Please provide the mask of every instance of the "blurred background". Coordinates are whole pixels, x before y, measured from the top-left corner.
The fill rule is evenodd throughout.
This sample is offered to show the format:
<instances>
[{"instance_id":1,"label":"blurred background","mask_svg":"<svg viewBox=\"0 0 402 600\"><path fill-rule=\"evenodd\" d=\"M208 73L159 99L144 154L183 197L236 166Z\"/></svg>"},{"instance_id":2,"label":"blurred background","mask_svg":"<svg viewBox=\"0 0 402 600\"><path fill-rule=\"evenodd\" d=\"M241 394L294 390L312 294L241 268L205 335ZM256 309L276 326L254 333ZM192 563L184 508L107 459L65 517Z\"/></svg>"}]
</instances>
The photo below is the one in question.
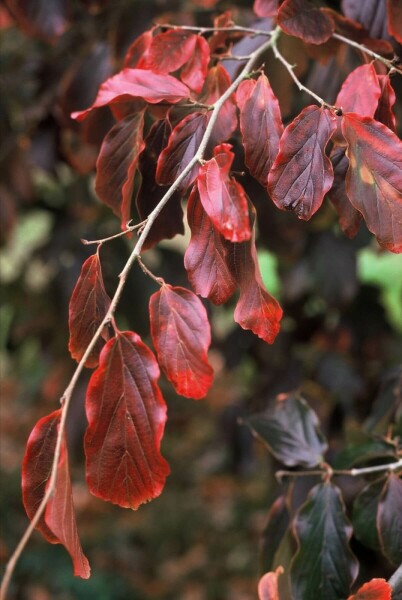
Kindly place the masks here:
<instances>
[{"instance_id":1,"label":"blurred background","mask_svg":"<svg viewBox=\"0 0 402 600\"><path fill-rule=\"evenodd\" d=\"M239 177L257 209L259 261L266 287L280 300L284 310L283 329L272 347L233 324L234 299L222 308L206 303L214 338L209 358L216 372L215 383L205 400L195 401L177 397L163 376L160 384L168 405L169 417L162 449L173 470L160 498L134 512L116 507L90 496L85 486L82 438L86 423L83 403L90 372L83 375L74 395L68 425L74 497L81 543L92 567L92 578L85 582L73 577L70 559L62 546L51 546L36 533L23 553L13 581L11 598L26 600L146 600L252 600L265 560L261 541L268 510L280 489L273 476L278 465L238 420L263 408L277 393L300 389L319 417L330 443L328 461L348 444L364 441L361 424L369 431L385 433L401 399L395 391L401 378L402 334L402 257L382 251L362 223L355 239L348 239L340 230L335 210L328 200L308 224L276 209L261 186L245 173ZM1 134L0 169L1 393L1 559L6 562L28 524L21 500L20 471L26 441L36 420L58 408L59 399L75 368L68 354L68 303L82 264L94 248L82 245L79 238L98 239L118 232L119 222L97 199L93 190L95 162L102 138L114 122L107 107L80 125L70 120L70 112L90 106L101 82L120 68L129 44L155 21L210 26L213 16L230 9L237 24L253 24L252 2L99 0L10 0L0 7L0 118ZM344 77L360 62L356 55L343 51L331 58L310 59L297 40L287 40L282 50L290 61L298 63L298 75L329 102L334 100ZM134 329L149 343L148 300L157 287L139 268L132 269L117 315L119 327ZM149 267L171 284L189 286L182 261L189 233L150 249L144 256ZM265 66L287 124L307 102L280 67L268 56ZM133 242L120 238L102 247L102 262L106 288L111 296ZM393 568L374 551L368 551L353 540L353 549L362 561L360 579L389 576ZM376 11L365 24L374 37L386 37L385 2L378 2ZM346 503L361 489L361 481L341 481ZM234 171L245 172L239 140L231 140L238 153ZM303 502L308 487L298 483L295 504ZM284 561L294 552L291 539L278 559ZM401 123L401 84L396 83L398 117Z\"/></svg>"}]
</instances>

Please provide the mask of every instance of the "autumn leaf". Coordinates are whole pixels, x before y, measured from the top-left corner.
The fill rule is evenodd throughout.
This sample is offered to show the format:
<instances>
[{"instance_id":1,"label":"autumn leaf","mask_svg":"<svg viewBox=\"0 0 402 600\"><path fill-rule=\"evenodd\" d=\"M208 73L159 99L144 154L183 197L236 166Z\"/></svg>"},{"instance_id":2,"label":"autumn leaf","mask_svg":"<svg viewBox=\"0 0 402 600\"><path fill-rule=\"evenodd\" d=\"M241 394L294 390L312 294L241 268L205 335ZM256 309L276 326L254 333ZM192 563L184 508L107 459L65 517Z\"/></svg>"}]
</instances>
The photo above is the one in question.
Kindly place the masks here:
<instances>
[{"instance_id":1,"label":"autumn leaf","mask_svg":"<svg viewBox=\"0 0 402 600\"><path fill-rule=\"evenodd\" d=\"M273 16L278 9L279 0L254 0L253 10L257 16L261 18Z\"/></svg>"},{"instance_id":2,"label":"autumn leaf","mask_svg":"<svg viewBox=\"0 0 402 600\"><path fill-rule=\"evenodd\" d=\"M330 156L334 173L334 179L332 187L328 192L328 197L333 205L339 217L339 224L342 230L349 238L353 238L358 232L362 218L361 213L352 205L346 192L345 178L349 166L349 162L345 152L345 148L335 146Z\"/></svg>"},{"instance_id":3,"label":"autumn leaf","mask_svg":"<svg viewBox=\"0 0 402 600\"><path fill-rule=\"evenodd\" d=\"M391 600L392 590L391 586L384 579L374 578L360 587L356 593L348 597L348 600Z\"/></svg>"},{"instance_id":4,"label":"autumn leaf","mask_svg":"<svg viewBox=\"0 0 402 600\"><path fill-rule=\"evenodd\" d=\"M285 33L301 38L304 42L314 44L321 44L327 41L331 37L335 30L335 24L331 14L322 10L307 0L284 0L278 11L277 20L281 28Z\"/></svg>"},{"instance_id":5,"label":"autumn leaf","mask_svg":"<svg viewBox=\"0 0 402 600\"><path fill-rule=\"evenodd\" d=\"M352 112L357 113L363 116L369 116L373 117L376 111L381 94L381 90L377 74L373 64L366 64L358 67L350 73L343 83L340 91L335 101L335 105L343 110L343 112Z\"/></svg>"},{"instance_id":6,"label":"autumn leaf","mask_svg":"<svg viewBox=\"0 0 402 600\"><path fill-rule=\"evenodd\" d=\"M194 293L182 287L174 287L164 284L160 290L151 296L149 308L152 340L156 350L159 364L167 377L172 383L177 393L190 398L199 399L205 396L213 381L213 371L208 362L207 353L211 339L210 328L206 311L202 303Z\"/></svg>"},{"instance_id":7,"label":"autumn leaf","mask_svg":"<svg viewBox=\"0 0 402 600\"><path fill-rule=\"evenodd\" d=\"M280 600L280 597L278 587L278 577L284 572L283 567L279 566L274 572L269 572L264 574L260 580L258 586L258 596L259 600Z\"/></svg>"},{"instance_id":8,"label":"autumn leaf","mask_svg":"<svg viewBox=\"0 0 402 600\"><path fill-rule=\"evenodd\" d=\"M224 67L220 63L210 68L207 74L202 90L199 95L198 102L211 106L224 94L231 84L230 76ZM237 125L236 107L233 95L225 101L219 113L219 117L214 126L208 146L212 149L216 146L229 139L236 129ZM212 112L208 112L208 119L209 121Z\"/></svg>"},{"instance_id":9,"label":"autumn leaf","mask_svg":"<svg viewBox=\"0 0 402 600\"><path fill-rule=\"evenodd\" d=\"M196 40L197 36L189 31L181 29L172 29L159 33L153 38L145 56L139 64L141 68L148 69L156 73L166 74L176 71L191 59L195 49Z\"/></svg>"}]
</instances>

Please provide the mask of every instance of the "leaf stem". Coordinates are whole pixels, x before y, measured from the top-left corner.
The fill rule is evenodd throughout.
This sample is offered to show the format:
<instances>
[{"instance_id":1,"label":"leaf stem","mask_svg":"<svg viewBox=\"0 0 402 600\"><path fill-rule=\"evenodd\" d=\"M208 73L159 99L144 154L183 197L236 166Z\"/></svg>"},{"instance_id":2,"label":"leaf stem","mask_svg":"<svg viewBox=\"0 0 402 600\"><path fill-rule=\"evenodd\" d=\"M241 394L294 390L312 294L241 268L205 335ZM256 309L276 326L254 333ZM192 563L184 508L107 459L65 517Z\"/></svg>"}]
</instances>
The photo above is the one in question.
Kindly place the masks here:
<instances>
[{"instance_id":1,"label":"leaf stem","mask_svg":"<svg viewBox=\"0 0 402 600\"><path fill-rule=\"evenodd\" d=\"M402 458L397 461L392 463L360 468L353 468L348 470L336 469L330 469L331 475L340 476L348 476L355 477L367 474L385 471L395 471L402 468ZM295 477L318 476L326 476L328 473L328 468L322 468L324 469L319 469L307 471L289 471L285 470L277 471L276 476L277 480L280 481L285 477Z\"/></svg>"},{"instance_id":2,"label":"leaf stem","mask_svg":"<svg viewBox=\"0 0 402 600\"><path fill-rule=\"evenodd\" d=\"M196 153L171 186L154 209L148 216L137 242L120 275L118 284L106 315L100 324L83 355L69 383L60 400L61 406L61 416L50 478L43 498L34 516L19 542L8 562L0 590L0 600L5 600L13 573L20 557L45 509L48 502L55 490L58 466L61 450L61 446L66 424L68 410L73 392L80 376L85 366L86 361L102 333L105 326L112 322L124 288L130 270L134 263L139 259L142 248L152 226L169 199L179 187L183 180L191 170L203 157L221 108L248 74L259 57L276 42L281 31L279 27L265 34L270 35L270 39L257 48L250 56L249 60L240 73L218 100L214 104L209 122ZM128 231L124 231L112 237L123 235ZM102 239L92 243L103 243Z\"/></svg>"},{"instance_id":3,"label":"leaf stem","mask_svg":"<svg viewBox=\"0 0 402 600\"><path fill-rule=\"evenodd\" d=\"M164 279L153 274L144 263L141 258L142 257L137 257L137 261L141 268L144 273L156 282L159 286L163 286L165 283Z\"/></svg>"},{"instance_id":4,"label":"leaf stem","mask_svg":"<svg viewBox=\"0 0 402 600\"><path fill-rule=\"evenodd\" d=\"M394 64L392 60L386 59L386 58L371 50L362 44L349 39L335 32L332 37L370 56L376 60L380 61L388 67L392 71L402 75L402 71L399 67Z\"/></svg>"},{"instance_id":5,"label":"leaf stem","mask_svg":"<svg viewBox=\"0 0 402 600\"><path fill-rule=\"evenodd\" d=\"M135 225L130 225L130 221L126 224L126 229L120 232L108 237L102 239L94 240L88 240L81 238L81 242L85 245L91 245L96 244L100 245L111 240L121 237L128 234L137 229L139 229L144 226L146 220L145 220Z\"/></svg>"}]
</instances>

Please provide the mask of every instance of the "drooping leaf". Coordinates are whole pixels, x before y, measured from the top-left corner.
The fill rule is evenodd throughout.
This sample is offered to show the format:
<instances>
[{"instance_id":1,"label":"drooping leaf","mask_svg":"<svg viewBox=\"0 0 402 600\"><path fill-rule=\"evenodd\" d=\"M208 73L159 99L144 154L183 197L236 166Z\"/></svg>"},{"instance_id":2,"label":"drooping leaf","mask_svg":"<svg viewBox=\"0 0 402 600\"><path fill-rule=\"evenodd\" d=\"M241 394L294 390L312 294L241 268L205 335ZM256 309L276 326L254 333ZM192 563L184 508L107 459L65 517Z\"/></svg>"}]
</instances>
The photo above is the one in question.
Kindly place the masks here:
<instances>
[{"instance_id":1,"label":"drooping leaf","mask_svg":"<svg viewBox=\"0 0 402 600\"><path fill-rule=\"evenodd\" d=\"M345 179L349 164L344 148L335 146L330 157L332 163L334 174L334 179L333 184L328 193L328 197L335 208L339 218L339 224L342 230L349 238L353 238L357 233L362 217L361 213L354 208L346 194Z\"/></svg>"},{"instance_id":2,"label":"drooping leaf","mask_svg":"<svg viewBox=\"0 0 402 600\"><path fill-rule=\"evenodd\" d=\"M346 190L349 198L354 207L362 213L368 228L376 237L381 246L393 252L398 253L402 251L402 143L393 132L383 125L369 117L362 117L353 113L346 113L342 119L342 131L348 145L346 153L349 160L349 167L346 177Z\"/></svg>"},{"instance_id":3,"label":"drooping leaf","mask_svg":"<svg viewBox=\"0 0 402 600\"><path fill-rule=\"evenodd\" d=\"M353 112L365 116L373 117L376 111L381 94L381 90L377 74L373 64L366 64L358 67L351 72L345 80L337 97L335 103L336 106L341 108L345 112Z\"/></svg>"},{"instance_id":4,"label":"drooping leaf","mask_svg":"<svg viewBox=\"0 0 402 600\"><path fill-rule=\"evenodd\" d=\"M197 185L202 205L205 211L215 227L227 240L234 242L240 242L250 239L251 231L249 219L248 200L243 187L233 178L229 174L234 157L231 144L222 144L214 148L214 157L200 167L197 179Z\"/></svg>"},{"instance_id":5,"label":"drooping leaf","mask_svg":"<svg viewBox=\"0 0 402 600\"><path fill-rule=\"evenodd\" d=\"M264 412L256 414L248 418L246 422L253 433L261 439L275 457L288 467L301 466L307 468L311 468L323 461L323 456L327 448L327 443L319 428L319 422L316 414L299 394L280 394L267 408Z\"/></svg>"},{"instance_id":6,"label":"drooping leaf","mask_svg":"<svg viewBox=\"0 0 402 600\"><path fill-rule=\"evenodd\" d=\"M334 21L331 14L319 9L312 3L307 0L284 0L279 9L277 17L278 23L283 31L288 34L301 38L304 42L314 44L321 44L327 41L333 35L335 28Z\"/></svg>"},{"instance_id":7,"label":"drooping leaf","mask_svg":"<svg viewBox=\"0 0 402 600\"><path fill-rule=\"evenodd\" d=\"M126 53L124 61L124 68L138 68L139 63L144 62L147 56L148 52L153 39L153 28L142 33L138 38L137 37L134 41L130 46Z\"/></svg>"},{"instance_id":8,"label":"drooping leaf","mask_svg":"<svg viewBox=\"0 0 402 600\"><path fill-rule=\"evenodd\" d=\"M204 85L198 99L202 103L208 105L213 105L223 94L229 87L231 83L230 76L224 67L220 63L209 69ZM237 127L236 107L233 95L224 103L219 113L219 117L212 131L209 146L211 149L225 141L228 140ZM211 113L208 113L208 120L209 120Z\"/></svg>"},{"instance_id":9,"label":"drooping leaf","mask_svg":"<svg viewBox=\"0 0 402 600\"><path fill-rule=\"evenodd\" d=\"M86 471L88 485L92 494L120 506L135 509L144 503L158 496L163 489L166 477L169 473L169 466L160 452L160 445L166 420L166 406L158 386L159 368L154 356L137 334L127 331L118 333L106 345L101 353L99 366L90 379L86 399L86 411L88 422L88 428L85 437Z\"/></svg>"},{"instance_id":10,"label":"drooping leaf","mask_svg":"<svg viewBox=\"0 0 402 600\"><path fill-rule=\"evenodd\" d=\"M144 112L142 111L131 115L118 122L107 134L102 144L96 165L97 171L95 185L95 190L100 199L121 219L121 226L124 230L131 217L131 203L134 185L134 180L138 164L139 157L145 146L143 138Z\"/></svg>"},{"instance_id":11,"label":"drooping leaf","mask_svg":"<svg viewBox=\"0 0 402 600\"><path fill-rule=\"evenodd\" d=\"M261 18L273 16L278 9L279 0L254 0L253 10L257 16Z\"/></svg>"},{"instance_id":12,"label":"drooping leaf","mask_svg":"<svg viewBox=\"0 0 402 600\"><path fill-rule=\"evenodd\" d=\"M73 562L75 575L85 579L90 577L90 569L88 561L83 553L78 536L73 503L66 441L63 435L54 492L49 499L44 513L38 521L37 528L51 544L61 543L69 553ZM55 451L61 414L61 410L59 409L39 420L32 431L28 440L22 468L22 486L23 502L28 516L32 521L47 490Z\"/></svg>"},{"instance_id":13,"label":"drooping leaf","mask_svg":"<svg viewBox=\"0 0 402 600\"><path fill-rule=\"evenodd\" d=\"M261 552L261 556L262 568L267 571L273 568L274 564L275 555L288 529L290 520L289 513L286 503L286 498L283 496L279 496L272 505L269 510L266 524L262 535Z\"/></svg>"},{"instance_id":14,"label":"drooping leaf","mask_svg":"<svg viewBox=\"0 0 402 600\"><path fill-rule=\"evenodd\" d=\"M382 123L394 132L396 132L396 119L392 108L395 104L396 100L396 96L393 87L392 87L389 75L378 75L378 80L380 85L381 91L377 109L374 115L374 119Z\"/></svg>"},{"instance_id":15,"label":"drooping leaf","mask_svg":"<svg viewBox=\"0 0 402 600\"><path fill-rule=\"evenodd\" d=\"M202 92L201 91L207 75L210 56L210 50L207 41L201 36L197 35L193 52L190 58L183 67L180 76L182 81L192 90L196 93Z\"/></svg>"},{"instance_id":16,"label":"drooping leaf","mask_svg":"<svg viewBox=\"0 0 402 600\"><path fill-rule=\"evenodd\" d=\"M354 535L362 544L374 550L380 550L380 545L377 527L377 515L380 498L386 479L383 477L380 478L368 484L356 497L353 503L353 514L352 519Z\"/></svg>"},{"instance_id":17,"label":"drooping leaf","mask_svg":"<svg viewBox=\"0 0 402 600\"><path fill-rule=\"evenodd\" d=\"M155 208L168 189L157 184L155 180L157 161L162 151L166 146L171 131L171 127L168 119L164 119L155 123L151 128L146 139L146 146L140 157L138 167L141 174L141 181L136 200L136 206L141 221L145 220L153 209ZM154 222L150 231L143 245L143 251L153 247L161 240L173 238L177 234L184 234L183 215L180 193L175 192L170 198Z\"/></svg>"},{"instance_id":18,"label":"drooping leaf","mask_svg":"<svg viewBox=\"0 0 402 600\"><path fill-rule=\"evenodd\" d=\"M162 102L174 104L185 98L189 97L190 93L187 87L171 75L155 73L151 71L139 69L125 68L114 76L108 79L101 85L97 96L92 106L85 110L72 113L72 118L81 121L93 110L102 106L127 102L131 100L140 98L151 104Z\"/></svg>"},{"instance_id":19,"label":"drooping leaf","mask_svg":"<svg viewBox=\"0 0 402 600\"><path fill-rule=\"evenodd\" d=\"M195 155L205 131L207 123L207 116L203 113L196 112L189 115L182 120L173 130L170 136L167 147L163 150L157 162L156 181L161 185L169 185L173 183ZM180 185L180 189L184 190L188 188L197 176L199 165L195 165L183 180Z\"/></svg>"},{"instance_id":20,"label":"drooping leaf","mask_svg":"<svg viewBox=\"0 0 402 600\"><path fill-rule=\"evenodd\" d=\"M348 600L391 600L392 589L389 583L383 579L375 578L362 585L354 595L349 596Z\"/></svg>"},{"instance_id":21,"label":"drooping leaf","mask_svg":"<svg viewBox=\"0 0 402 600\"><path fill-rule=\"evenodd\" d=\"M100 324L109 309L110 301L104 286L98 251L85 261L70 300L69 309L69 329L70 333L69 344L69 350L71 355L75 360L80 361ZM104 339L99 339L84 365L89 368L97 367L100 352L104 344L104 340L109 338L105 334Z\"/></svg>"},{"instance_id":22,"label":"drooping leaf","mask_svg":"<svg viewBox=\"0 0 402 600\"><path fill-rule=\"evenodd\" d=\"M283 572L283 567L279 566L275 572L271 572L265 573L259 582L258 587L258 596L259 600L280 600L278 585L278 578Z\"/></svg>"},{"instance_id":23,"label":"drooping leaf","mask_svg":"<svg viewBox=\"0 0 402 600\"><path fill-rule=\"evenodd\" d=\"M350 587L357 575L358 569L358 561L348 546L352 531L346 516L341 493L339 489L329 482L316 485L311 491L306 502L301 508L294 521L294 529L298 543L298 550L291 564L291 580L293 596L301 600L310 600L314 598L325 598L325 600L338 600L348 595Z\"/></svg>"},{"instance_id":24,"label":"drooping leaf","mask_svg":"<svg viewBox=\"0 0 402 600\"><path fill-rule=\"evenodd\" d=\"M311 105L304 109L285 130L280 141L279 151L268 177L268 190L275 204L282 210L294 210L299 218L307 221L318 210L322 203L324 196L332 186L333 178L333 172L331 163L325 152L326 146L336 127L336 119L334 115L325 109Z\"/></svg>"},{"instance_id":25,"label":"drooping leaf","mask_svg":"<svg viewBox=\"0 0 402 600\"><path fill-rule=\"evenodd\" d=\"M388 26L390 34L400 43L402 43L402 6L400 0L387 0L387 6Z\"/></svg>"},{"instance_id":26,"label":"drooping leaf","mask_svg":"<svg viewBox=\"0 0 402 600\"><path fill-rule=\"evenodd\" d=\"M211 339L210 328L206 311L202 303L194 293L182 287L174 287L164 284L160 290L151 296L149 308L152 340L156 350L159 364L167 377L172 383L177 393L190 398L199 399L205 396L213 381L213 370L208 362L207 353Z\"/></svg>"},{"instance_id":27,"label":"drooping leaf","mask_svg":"<svg viewBox=\"0 0 402 600\"><path fill-rule=\"evenodd\" d=\"M279 103L273 92L266 76L262 73L257 81L251 80L243 81L238 88L236 96L240 112L240 126L245 154L245 162L252 175L265 187L267 183L268 173L278 153L280 138L283 132Z\"/></svg>"},{"instance_id":28,"label":"drooping leaf","mask_svg":"<svg viewBox=\"0 0 402 600\"><path fill-rule=\"evenodd\" d=\"M187 30L179 29L170 29L158 34L153 38L145 57L139 64L139 66L157 73L167 74L176 71L191 59L194 52L197 35Z\"/></svg>"},{"instance_id":29,"label":"drooping leaf","mask_svg":"<svg viewBox=\"0 0 402 600\"><path fill-rule=\"evenodd\" d=\"M229 248L227 242L213 226L201 203L197 186L194 186L188 202L187 213L188 222L191 230L191 239L184 257L184 264L190 281L196 293L218 305L226 302L233 294L237 286L236 280L228 266L228 256Z\"/></svg>"},{"instance_id":30,"label":"drooping leaf","mask_svg":"<svg viewBox=\"0 0 402 600\"><path fill-rule=\"evenodd\" d=\"M378 507L377 516L377 525L381 549L384 554L392 564L399 565L402 561L402 479L400 475L391 472L383 489Z\"/></svg>"}]
</instances>

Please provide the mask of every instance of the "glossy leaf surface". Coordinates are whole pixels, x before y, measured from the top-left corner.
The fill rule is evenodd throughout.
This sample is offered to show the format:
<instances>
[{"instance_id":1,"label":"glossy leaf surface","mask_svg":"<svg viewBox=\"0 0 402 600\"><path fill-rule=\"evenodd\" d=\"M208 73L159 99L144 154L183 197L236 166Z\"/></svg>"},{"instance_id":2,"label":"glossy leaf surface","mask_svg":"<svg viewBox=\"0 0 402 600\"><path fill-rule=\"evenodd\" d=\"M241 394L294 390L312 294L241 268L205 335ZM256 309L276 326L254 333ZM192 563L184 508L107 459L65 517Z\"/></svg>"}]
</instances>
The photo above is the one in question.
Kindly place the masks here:
<instances>
[{"instance_id":1,"label":"glossy leaf surface","mask_svg":"<svg viewBox=\"0 0 402 600\"><path fill-rule=\"evenodd\" d=\"M350 200L355 208L361 212L370 231L375 234L381 246L393 252L398 253L402 251L402 143L393 132L383 125L369 117L361 117L353 113L347 113L342 120L342 132L349 146L346 151L349 161L349 167L346 178L346 190Z\"/></svg>"},{"instance_id":2,"label":"glossy leaf surface","mask_svg":"<svg viewBox=\"0 0 402 600\"><path fill-rule=\"evenodd\" d=\"M280 394L268 407L264 412L249 417L246 422L254 434L264 442L272 454L281 462L289 467L299 466L311 468L323 461L323 456L327 448L327 444L324 437L319 429L319 422L316 414L307 404L301 396L294 394Z\"/></svg>"},{"instance_id":3,"label":"glossy leaf surface","mask_svg":"<svg viewBox=\"0 0 402 600\"><path fill-rule=\"evenodd\" d=\"M177 29L171 29L156 35L152 41L144 59L140 64L141 67L148 69L156 73L166 74L177 70L190 60L194 53L196 38L195 34L185 30Z\"/></svg>"},{"instance_id":4,"label":"glossy leaf surface","mask_svg":"<svg viewBox=\"0 0 402 600\"><path fill-rule=\"evenodd\" d=\"M144 111L125 118L118 122L107 134L102 144L96 165L97 169L95 184L95 190L100 199L121 219L121 226L124 230L131 217L131 202L134 185L134 179L138 164L139 156L145 146L143 139Z\"/></svg>"},{"instance_id":5,"label":"glossy leaf surface","mask_svg":"<svg viewBox=\"0 0 402 600\"><path fill-rule=\"evenodd\" d=\"M196 293L216 304L223 304L232 296L237 286L237 282L228 265L229 245L223 237L214 227L202 205L196 185L192 191L188 202L187 213L188 222L191 230L191 239L184 257L184 264L190 281Z\"/></svg>"},{"instance_id":6,"label":"glossy leaf surface","mask_svg":"<svg viewBox=\"0 0 402 600\"><path fill-rule=\"evenodd\" d=\"M376 111L381 94L381 90L377 74L373 64L366 64L358 67L351 72L345 80L337 97L335 103L336 106L341 108L345 112L353 112L365 116L373 117Z\"/></svg>"},{"instance_id":7,"label":"glossy leaf surface","mask_svg":"<svg viewBox=\"0 0 402 600\"><path fill-rule=\"evenodd\" d=\"M392 473L389 476L382 493L378 507L377 518L377 524L379 535L380 544L382 551L389 561L397 566L401 564L402 560L402 513L401 509L402 503L402 477Z\"/></svg>"},{"instance_id":8,"label":"glossy leaf surface","mask_svg":"<svg viewBox=\"0 0 402 600\"><path fill-rule=\"evenodd\" d=\"M249 219L248 200L244 190L240 184L233 178L229 174L234 157L231 144L222 144L214 149L214 157L200 167L197 182L198 189L202 205L208 216L217 230L226 239L233 242L240 242L250 239L251 231Z\"/></svg>"},{"instance_id":9,"label":"glossy leaf surface","mask_svg":"<svg viewBox=\"0 0 402 600\"><path fill-rule=\"evenodd\" d=\"M288 34L300 38L305 42L313 44L321 44L327 41L332 35L335 29L335 25L331 15L319 9L312 3L307 0L285 0L280 6L277 17L278 23L283 31Z\"/></svg>"},{"instance_id":10,"label":"glossy leaf surface","mask_svg":"<svg viewBox=\"0 0 402 600\"><path fill-rule=\"evenodd\" d=\"M332 186L333 180L333 172L331 163L325 152L326 146L336 127L336 117L326 110L312 105L305 108L285 130L280 141L279 153L268 176L268 190L275 204L282 210L294 210L299 218L307 220L318 210L322 203L324 196Z\"/></svg>"},{"instance_id":11,"label":"glossy leaf surface","mask_svg":"<svg viewBox=\"0 0 402 600\"><path fill-rule=\"evenodd\" d=\"M69 309L69 328L70 332L69 347L70 354L75 360L80 361L100 324L109 309L110 301L104 286L99 256L97 252L88 258L84 263L79 277L70 300ZM97 366L100 352L104 344L104 340L99 339L85 363L86 367L93 368Z\"/></svg>"},{"instance_id":12,"label":"glossy leaf surface","mask_svg":"<svg viewBox=\"0 0 402 600\"><path fill-rule=\"evenodd\" d=\"M85 579L90 577L90 568L87 559L83 553L78 536L73 503L66 440L63 436L54 493L48 502L44 513L38 523L37 528L49 542L54 544L62 543L72 558L75 575ZM24 506L28 516L32 520L45 494L51 473L59 426L61 411L57 410L38 421L31 433L27 445L22 468L22 489Z\"/></svg>"},{"instance_id":13,"label":"glossy leaf surface","mask_svg":"<svg viewBox=\"0 0 402 600\"><path fill-rule=\"evenodd\" d=\"M358 570L358 563L349 546L349 541L352 531L346 518L344 506L340 490L331 483L322 483L315 486L310 492L307 500L298 513L294 522L294 528L298 543L298 550L291 564L291 574L292 592L295 598L302 600L310 600L314 598L324 598L328 600L338 600L347 596L351 585L356 577Z\"/></svg>"},{"instance_id":14,"label":"glossy leaf surface","mask_svg":"<svg viewBox=\"0 0 402 600\"><path fill-rule=\"evenodd\" d=\"M182 287L173 287L169 285L163 285L159 291L152 295L149 307L152 339L156 350L159 364L178 394L192 398L199 399L205 396L213 381L213 371L208 362L207 353L211 339L210 328L206 311L202 303L194 293Z\"/></svg>"},{"instance_id":15,"label":"glossy leaf surface","mask_svg":"<svg viewBox=\"0 0 402 600\"><path fill-rule=\"evenodd\" d=\"M392 590L391 585L383 579L375 578L362 585L355 594L349 597L348 600L391 600Z\"/></svg>"},{"instance_id":16,"label":"glossy leaf surface","mask_svg":"<svg viewBox=\"0 0 402 600\"><path fill-rule=\"evenodd\" d=\"M188 98L190 93L187 87L171 75L154 73L150 71L139 69L125 68L114 76L105 81L100 87L98 94L92 106L86 110L73 113L71 116L79 121L83 120L91 111L102 106L125 102L138 98L142 99L149 103L154 104L161 102L165 102L175 104L184 98Z\"/></svg>"},{"instance_id":17,"label":"glossy leaf surface","mask_svg":"<svg viewBox=\"0 0 402 600\"><path fill-rule=\"evenodd\" d=\"M243 81L238 88L236 96L238 106L240 110L240 126L245 154L245 162L252 175L265 187L267 183L268 173L278 153L279 147L279 141L283 131L280 109L278 101L273 92L266 76L262 73L257 81L251 80Z\"/></svg>"},{"instance_id":18,"label":"glossy leaf surface","mask_svg":"<svg viewBox=\"0 0 402 600\"><path fill-rule=\"evenodd\" d=\"M128 332L119 332L106 345L101 353L99 367L93 374L89 383L86 400L86 411L88 422L88 428L85 437L86 469L88 486L92 494L120 506L135 509L144 503L158 496L163 489L166 477L169 473L169 467L159 450L166 420L166 406L158 386L159 370L155 357L136 333Z\"/></svg>"}]
</instances>

